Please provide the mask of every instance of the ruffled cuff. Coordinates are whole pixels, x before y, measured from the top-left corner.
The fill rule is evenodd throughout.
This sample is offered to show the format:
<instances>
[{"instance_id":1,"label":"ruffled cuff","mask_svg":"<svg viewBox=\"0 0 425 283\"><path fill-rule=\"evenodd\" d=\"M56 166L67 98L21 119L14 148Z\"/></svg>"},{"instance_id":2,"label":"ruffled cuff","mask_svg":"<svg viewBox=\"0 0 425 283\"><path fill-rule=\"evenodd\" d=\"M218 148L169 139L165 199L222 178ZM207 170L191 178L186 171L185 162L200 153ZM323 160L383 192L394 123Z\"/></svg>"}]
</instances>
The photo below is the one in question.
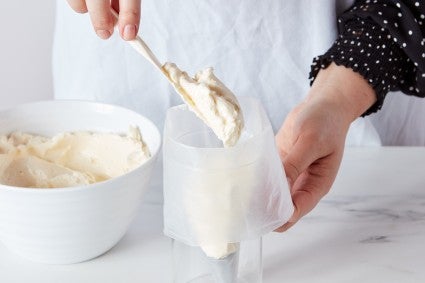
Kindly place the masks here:
<instances>
[{"instance_id":1,"label":"ruffled cuff","mask_svg":"<svg viewBox=\"0 0 425 283\"><path fill-rule=\"evenodd\" d=\"M320 70L326 68L333 62L338 65L350 68L364 77L375 91L377 99L376 103L369 108L362 116L366 116L379 110L382 106L386 95L389 91L397 89L397 85L405 74L402 74L405 69L404 65L409 62L408 58L402 51L392 38L388 31L378 25L371 20L356 18L346 22L344 31L339 36L330 49L324 54L315 58L314 59L311 67L310 78L312 85Z\"/></svg>"}]
</instances>

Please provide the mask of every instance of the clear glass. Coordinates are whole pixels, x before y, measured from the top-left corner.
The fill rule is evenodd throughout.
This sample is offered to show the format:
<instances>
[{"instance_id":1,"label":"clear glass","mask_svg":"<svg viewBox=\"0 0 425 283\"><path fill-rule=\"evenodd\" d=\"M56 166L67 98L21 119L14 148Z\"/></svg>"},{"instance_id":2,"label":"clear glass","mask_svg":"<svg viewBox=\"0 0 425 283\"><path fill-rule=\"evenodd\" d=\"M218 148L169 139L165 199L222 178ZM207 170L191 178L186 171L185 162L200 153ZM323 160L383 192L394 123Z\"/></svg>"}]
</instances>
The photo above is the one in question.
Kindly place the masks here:
<instances>
[{"instance_id":1,"label":"clear glass","mask_svg":"<svg viewBox=\"0 0 425 283\"><path fill-rule=\"evenodd\" d=\"M215 259L207 256L200 247L195 247L187 245L177 240L173 240L173 253L174 283L262 283L262 238L251 240L241 242L237 251L222 259Z\"/></svg>"},{"instance_id":2,"label":"clear glass","mask_svg":"<svg viewBox=\"0 0 425 283\"><path fill-rule=\"evenodd\" d=\"M164 204L164 234L174 239L174 261L175 271L174 278L177 283L195 282L232 283L258 283L262 281L261 237L286 222L292 214L293 206L281 161L275 143L274 134L267 116L260 102L254 98L240 97L239 101L244 115L245 126L239 141L234 147L225 148L210 129L184 105L173 107L168 110L164 130L163 158Z\"/></svg>"},{"instance_id":3,"label":"clear glass","mask_svg":"<svg viewBox=\"0 0 425 283\"><path fill-rule=\"evenodd\" d=\"M167 236L193 246L218 243L235 243L250 239L255 239L279 227L289 219L293 211L293 206L283 167L277 150L273 131L267 116L259 101L249 97L240 97L239 101L244 114L245 126L239 141L234 147L225 148L210 129L184 105L173 107L168 110L164 128L163 161L164 209L164 232Z\"/></svg>"}]
</instances>

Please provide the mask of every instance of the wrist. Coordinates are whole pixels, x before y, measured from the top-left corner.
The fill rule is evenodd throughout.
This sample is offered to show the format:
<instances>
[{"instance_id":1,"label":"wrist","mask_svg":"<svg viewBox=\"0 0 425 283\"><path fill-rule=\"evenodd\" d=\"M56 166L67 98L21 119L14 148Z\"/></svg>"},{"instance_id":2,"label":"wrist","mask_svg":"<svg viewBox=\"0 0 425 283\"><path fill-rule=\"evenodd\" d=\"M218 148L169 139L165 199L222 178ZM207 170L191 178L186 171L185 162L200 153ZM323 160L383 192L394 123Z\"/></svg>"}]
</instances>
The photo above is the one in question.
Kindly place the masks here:
<instances>
[{"instance_id":1,"label":"wrist","mask_svg":"<svg viewBox=\"0 0 425 283\"><path fill-rule=\"evenodd\" d=\"M307 99L320 100L323 102L330 103L334 105L340 109L342 117L349 123L350 123L360 116L375 103L377 99L375 92L366 79L351 69L331 63L326 69L320 70L313 84Z\"/></svg>"}]
</instances>

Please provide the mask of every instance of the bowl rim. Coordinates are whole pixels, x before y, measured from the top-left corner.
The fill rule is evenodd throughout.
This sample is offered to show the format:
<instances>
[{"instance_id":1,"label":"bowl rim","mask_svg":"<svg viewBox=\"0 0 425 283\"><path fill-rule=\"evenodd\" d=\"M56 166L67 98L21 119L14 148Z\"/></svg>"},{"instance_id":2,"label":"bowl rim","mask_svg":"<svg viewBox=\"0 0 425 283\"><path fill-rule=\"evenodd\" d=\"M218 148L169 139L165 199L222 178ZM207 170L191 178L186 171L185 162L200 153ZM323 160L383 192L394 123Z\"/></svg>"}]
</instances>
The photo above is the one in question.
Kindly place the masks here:
<instances>
[{"instance_id":1,"label":"bowl rim","mask_svg":"<svg viewBox=\"0 0 425 283\"><path fill-rule=\"evenodd\" d=\"M112 109L117 109L123 111L129 112L138 116L152 127L154 134L158 140L158 144L153 153L149 147L151 155L150 158L135 168L125 173L125 174L102 181L90 184L77 186L50 188L17 187L8 185L0 184L0 190L17 192L56 193L60 193L74 191L85 190L109 183L112 183L118 181L123 178L138 171L154 162L155 163L160 151L162 147L162 137L158 127L148 118L144 115L137 112L131 109L118 105L102 102L79 99L52 99L48 100L41 100L30 102L20 104L0 110L0 116L7 112L13 111L20 108L38 104L65 103L81 103L95 105L103 107L108 107Z\"/></svg>"}]
</instances>

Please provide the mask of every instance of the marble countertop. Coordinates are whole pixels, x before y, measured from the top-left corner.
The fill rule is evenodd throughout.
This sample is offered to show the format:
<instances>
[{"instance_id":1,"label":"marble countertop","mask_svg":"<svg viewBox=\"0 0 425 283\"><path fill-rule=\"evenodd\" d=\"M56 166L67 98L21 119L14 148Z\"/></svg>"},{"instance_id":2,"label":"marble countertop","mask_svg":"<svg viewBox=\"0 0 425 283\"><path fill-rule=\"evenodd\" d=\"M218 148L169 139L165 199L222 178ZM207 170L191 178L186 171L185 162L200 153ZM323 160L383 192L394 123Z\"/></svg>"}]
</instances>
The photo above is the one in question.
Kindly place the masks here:
<instances>
[{"instance_id":1,"label":"marble countertop","mask_svg":"<svg viewBox=\"0 0 425 283\"><path fill-rule=\"evenodd\" d=\"M339 174L331 191L312 212L286 233L271 233L263 238L264 283L289 282L293 283L330 282L364 283L373 282L398 283L425 282L425 147L379 147L375 148L347 148ZM48 265L33 263L21 258L10 252L0 243L0 282L10 283L15 282L89 282L93 283L122 282L171 282L171 241L162 235L161 206L144 203L128 232L114 248L105 254L91 261L72 265Z\"/></svg>"}]
</instances>

